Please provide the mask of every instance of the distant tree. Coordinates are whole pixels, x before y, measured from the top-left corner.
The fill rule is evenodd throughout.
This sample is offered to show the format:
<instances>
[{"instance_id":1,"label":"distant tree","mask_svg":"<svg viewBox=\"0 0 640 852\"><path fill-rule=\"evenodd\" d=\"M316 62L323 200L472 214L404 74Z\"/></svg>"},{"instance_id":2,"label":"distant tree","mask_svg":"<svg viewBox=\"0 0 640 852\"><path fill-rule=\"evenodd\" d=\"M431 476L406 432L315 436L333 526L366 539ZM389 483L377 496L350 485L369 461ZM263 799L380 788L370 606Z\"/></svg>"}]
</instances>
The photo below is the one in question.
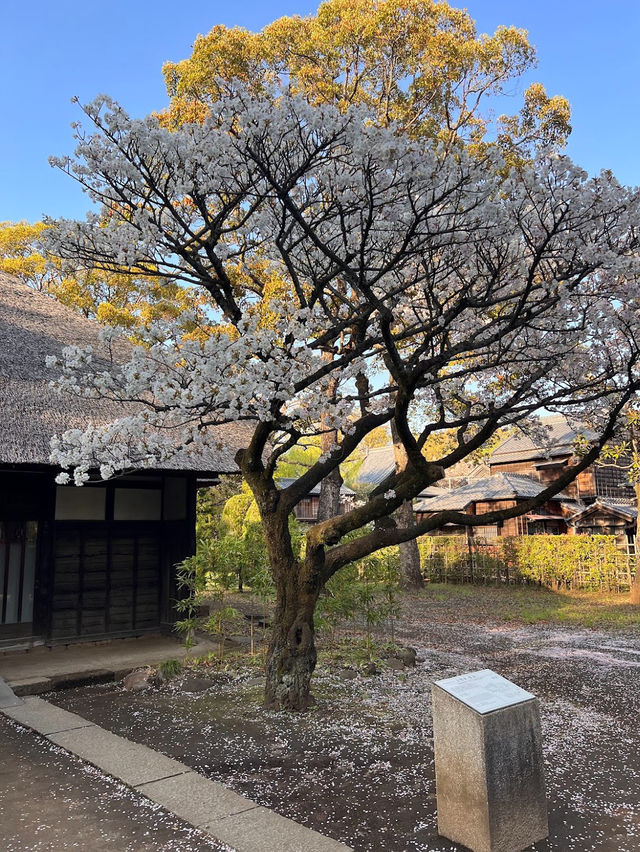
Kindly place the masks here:
<instances>
[{"instance_id":1,"label":"distant tree","mask_svg":"<svg viewBox=\"0 0 640 852\"><path fill-rule=\"evenodd\" d=\"M62 390L117 400L127 411L115 424L67 432L55 445L51 458L81 485L95 470L106 478L121 470L161 465L181 447L205 447L215 440L209 425L240 421L253 424L252 437L235 457L258 506L277 597L264 696L268 706L301 709L310 704L310 680L315 666L314 609L324 585L339 569L384 547L397 545L445 524L492 524L538 507L593 462L640 385L640 307L637 221L640 197L605 173L591 180L565 157L538 155L532 164L511 168L492 150L482 159L462 151L447 157L439 147L375 125L366 109L310 105L304 97L282 95L276 103L238 91L211 107L208 120L170 132L152 118L132 121L120 107L103 98L84 108L96 131L80 137L75 160L61 162L106 210L84 222L60 221L51 230L51 251L78 267L172 279L206 291L217 307L214 320L228 331L179 343L171 321L155 326L129 362L95 372L89 352L70 348L59 383ZM596 437L587 453L533 498L515 507L474 516L446 510L405 530L393 522L393 513L502 429L523 423L544 409L578 415L592 424ZM372 491L363 504L307 530L303 556L295 553L287 522L298 501L348 458L374 429L394 423L407 463ZM279 489L274 478L280 457L329 426L337 435L336 443L287 488ZM270 302L271 320L266 324L259 308L264 290L251 277L259 266L286 283L285 299ZM454 429L457 445L430 463L421 452L431 433ZM332 403L326 391L335 374L341 377Z\"/></svg>"},{"instance_id":2,"label":"distant tree","mask_svg":"<svg viewBox=\"0 0 640 852\"><path fill-rule=\"evenodd\" d=\"M189 335L197 329L199 334L204 332L202 321L189 318L194 311L202 312L206 301L201 295L170 282L151 277L117 273L96 268L88 269L63 269L62 259L46 251L44 244L47 226L44 222L30 223L23 221L17 223L5 221L0 224L0 271L8 273L35 290L49 294L62 303L105 325L123 328L135 339L139 328L148 329L157 319L174 318L182 335Z\"/></svg>"},{"instance_id":3,"label":"distant tree","mask_svg":"<svg viewBox=\"0 0 640 852\"><path fill-rule=\"evenodd\" d=\"M491 99L511 91L515 82L536 65L535 51L524 30L500 25L493 35L480 35L467 11L433 0L329 0L321 3L315 15L282 17L255 33L239 27L215 26L209 33L196 39L191 57L177 63L167 62L163 68L171 105L163 120L173 127L207 118L211 106L239 83L258 96L277 95L284 87L303 94L314 104L333 104L341 110L362 104L380 125L397 124L414 138L438 139L447 148L468 145L481 148L489 139L498 142L503 150L521 156L543 145L562 146L570 130L570 106L562 96L548 96L540 83L533 83L525 90L520 113L491 121Z\"/></svg>"}]
</instances>

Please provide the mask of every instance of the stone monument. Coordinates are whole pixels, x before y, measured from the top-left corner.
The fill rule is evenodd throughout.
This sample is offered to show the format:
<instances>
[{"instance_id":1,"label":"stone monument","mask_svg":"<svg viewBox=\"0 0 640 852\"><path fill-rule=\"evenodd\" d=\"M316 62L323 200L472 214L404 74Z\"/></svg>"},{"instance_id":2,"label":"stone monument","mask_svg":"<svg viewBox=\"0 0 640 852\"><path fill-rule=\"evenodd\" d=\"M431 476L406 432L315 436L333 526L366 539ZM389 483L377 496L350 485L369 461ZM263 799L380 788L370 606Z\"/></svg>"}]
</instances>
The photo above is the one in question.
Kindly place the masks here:
<instances>
[{"instance_id":1,"label":"stone monument","mask_svg":"<svg viewBox=\"0 0 640 852\"><path fill-rule=\"evenodd\" d=\"M520 852L548 835L547 806L545 792L539 707L537 698L489 669L434 682L432 691L438 827L441 835L476 852Z\"/></svg>"}]
</instances>

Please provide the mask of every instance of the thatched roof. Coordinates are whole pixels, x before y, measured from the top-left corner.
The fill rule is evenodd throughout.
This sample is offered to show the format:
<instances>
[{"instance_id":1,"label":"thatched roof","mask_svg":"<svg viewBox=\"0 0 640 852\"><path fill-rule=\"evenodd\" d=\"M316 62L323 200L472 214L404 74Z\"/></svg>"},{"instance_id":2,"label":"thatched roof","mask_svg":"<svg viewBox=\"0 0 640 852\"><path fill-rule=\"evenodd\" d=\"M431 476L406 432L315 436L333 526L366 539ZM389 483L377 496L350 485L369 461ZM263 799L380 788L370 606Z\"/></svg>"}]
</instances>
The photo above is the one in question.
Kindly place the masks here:
<instances>
[{"instance_id":1,"label":"thatched roof","mask_svg":"<svg viewBox=\"0 0 640 852\"><path fill-rule=\"evenodd\" d=\"M277 479L276 483L280 489L285 489L297 481L296 478L291 478L281 477ZM340 488L340 495L343 497L350 497L355 496L356 492L343 484ZM312 489L308 491L307 496L309 497L316 496L320 496L321 490L320 484L316 484Z\"/></svg>"},{"instance_id":2,"label":"thatched roof","mask_svg":"<svg viewBox=\"0 0 640 852\"><path fill-rule=\"evenodd\" d=\"M110 422L123 415L123 408L115 403L103 400L85 400L67 394L61 395L49 387L49 382L56 377L56 371L46 367L45 360L50 355L58 356L65 345L93 346L96 351L100 350L99 325L42 293L37 292L0 272L0 464L17 465L49 465L50 439L68 429ZM162 466L168 470L187 470L213 474L239 472L233 458L237 448L247 444L249 428L241 424L216 427L215 437L224 445L222 450L205 450L197 456L186 456L174 459Z\"/></svg>"}]
</instances>

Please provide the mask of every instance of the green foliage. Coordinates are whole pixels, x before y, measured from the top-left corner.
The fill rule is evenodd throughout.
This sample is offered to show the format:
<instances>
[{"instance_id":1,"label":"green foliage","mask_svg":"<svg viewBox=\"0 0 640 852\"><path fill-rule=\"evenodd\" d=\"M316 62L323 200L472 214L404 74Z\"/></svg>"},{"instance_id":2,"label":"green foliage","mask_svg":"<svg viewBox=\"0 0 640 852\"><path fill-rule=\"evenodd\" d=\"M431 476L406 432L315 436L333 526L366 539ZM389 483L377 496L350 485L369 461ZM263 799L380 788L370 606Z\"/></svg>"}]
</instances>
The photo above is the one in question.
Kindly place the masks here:
<instances>
[{"instance_id":1,"label":"green foliage","mask_svg":"<svg viewBox=\"0 0 640 852\"><path fill-rule=\"evenodd\" d=\"M166 681L171 679L181 673L183 668L181 660L175 659L168 659L158 663L158 671L162 679Z\"/></svg>"},{"instance_id":2,"label":"green foliage","mask_svg":"<svg viewBox=\"0 0 640 852\"><path fill-rule=\"evenodd\" d=\"M238 585L258 597L265 605L276 596L268 560L267 550L257 505L246 485L242 485L216 510L215 489L210 489L199 502L197 554L179 565L179 583L184 595L178 606L183 616L177 627L189 639L197 628L217 636L220 642L237 626L237 611L224 605L224 595ZM319 600L316 616L318 627L328 630L332 637L339 625L348 622L362 627L366 633L365 645L370 648L369 657L373 652L371 633L373 627L388 622L392 639L399 608L397 594L399 570L398 548L387 548L341 570L329 582ZM299 558L304 554L304 532L293 515L288 523L294 551ZM202 601L212 604L211 615L205 618L197 614Z\"/></svg>"},{"instance_id":3,"label":"green foliage","mask_svg":"<svg viewBox=\"0 0 640 852\"><path fill-rule=\"evenodd\" d=\"M574 586L587 589L616 587L618 575L626 563L626 555L617 548L615 537L596 535L574 535L572 536L530 536L519 538L515 546L515 555L517 567L523 579L534 581L546 586Z\"/></svg>"},{"instance_id":4,"label":"green foliage","mask_svg":"<svg viewBox=\"0 0 640 852\"><path fill-rule=\"evenodd\" d=\"M215 607L207 619L202 622L201 629L208 634L216 637L218 642L220 660L223 658L224 644L225 639L242 632L245 625L245 619L241 612L231 606L222 604L222 601L219 606Z\"/></svg>"},{"instance_id":5,"label":"green foliage","mask_svg":"<svg viewBox=\"0 0 640 852\"><path fill-rule=\"evenodd\" d=\"M230 606L224 604L224 594L234 573L232 568L218 570L216 580L219 585L213 592L209 586L210 578L204 567L219 543L214 540L209 542L205 551L185 560L177 566L178 597L176 608L182 617L175 623L176 630L184 635L184 642L188 650L196 644L195 636L196 630L215 636L218 640L220 659L223 655L224 640L235 633L240 632L240 626L244 624L244 617L239 611ZM203 609L209 609L208 613L204 614Z\"/></svg>"},{"instance_id":6,"label":"green foliage","mask_svg":"<svg viewBox=\"0 0 640 852\"><path fill-rule=\"evenodd\" d=\"M199 625L198 610L206 583L206 576L199 568L197 556L191 556L176 566L177 597L175 605L180 618L176 622L175 627L178 632L184 636L184 643L187 650L195 645L195 631Z\"/></svg>"},{"instance_id":7,"label":"green foliage","mask_svg":"<svg viewBox=\"0 0 640 852\"><path fill-rule=\"evenodd\" d=\"M261 598L270 598L272 594L272 585L263 533L258 510L255 501L246 484L242 484L235 478L228 477L221 484L198 497L197 548L193 563L201 578L202 591L206 590L209 595L223 594L236 586L240 591L247 586ZM292 519L290 529L295 546L299 548L302 534L296 521Z\"/></svg>"},{"instance_id":8,"label":"green foliage","mask_svg":"<svg viewBox=\"0 0 640 852\"><path fill-rule=\"evenodd\" d=\"M357 563L347 566L331 578L319 600L316 610L316 621L319 628L328 630L332 637L337 627L346 622L363 625L366 637L366 644L371 655L373 647L371 635L372 628L386 622L390 624L392 639L395 631L395 620L399 614L398 591L399 565L399 554L397 548L388 548L378 551Z\"/></svg>"},{"instance_id":9,"label":"green foliage","mask_svg":"<svg viewBox=\"0 0 640 852\"><path fill-rule=\"evenodd\" d=\"M466 536L425 536L418 540L424 574L432 581L517 582L534 583L551 588L562 588L621 590L629 587L629 557L617 547L615 537L602 535L538 535L498 538L489 545L470 545Z\"/></svg>"},{"instance_id":10,"label":"green foliage","mask_svg":"<svg viewBox=\"0 0 640 852\"><path fill-rule=\"evenodd\" d=\"M500 25L492 35L479 33L467 12L433 0L325 0L314 15L282 17L266 25L260 32L220 25L196 39L191 57L178 63L168 62L163 69L171 106L161 119L168 128L204 120L212 103L239 81L256 94L278 96L283 83L306 95L311 103L334 103L340 110L356 104L367 105L382 126L394 121L413 136L437 138L449 148L464 144L481 151L493 137L507 153L541 145L563 146L570 129L570 109L565 97L548 95L541 83L533 83L525 90L518 114L495 117L496 99L513 90L519 80L536 66L535 51L524 30Z\"/></svg>"},{"instance_id":11,"label":"green foliage","mask_svg":"<svg viewBox=\"0 0 640 852\"><path fill-rule=\"evenodd\" d=\"M320 443L320 439L318 435L307 439L307 444L295 446L291 449L279 460L277 472L278 476L284 478L297 478L304 474L310 467L317 462L321 454Z\"/></svg>"},{"instance_id":12,"label":"green foliage","mask_svg":"<svg viewBox=\"0 0 640 852\"><path fill-rule=\"evenodd\" d=\"M398 648L393 642L373 640L366 637L347 636L328 644L319 651L319 660L321 665L336 665L360 667L367 663L372 662L379 668L383 667L387 658L396 654Z\"/></svg>"},{"instance_id":13,"label":"green foliage","mask_svg":"<svg viewBox=\"0 0 640 852\"><path fill-rule=\"evenodd\" d=\"M43 246L43 237L50 226L42 222L0 222L0 270L18 278L21 282L40 292L46 292L68 307L107 326L115 326L126 330L134 341L139 341L139 332L161 318L175 319L182 335L199 336L201 326L206 325L204 312L200 314L200 323L194 323L192 319L185 319L193 310L203 308L207 298L192 288L151 277L111 272L100 268L77 269L71 275L60 257L52 256Z\"/></svg>"},{"instance_id":14,"label":"green foliage","mask_svg":"<svg viewBox=\"0 0 640 852\"><path fill-rule=\"evenodd\" d=\"M206 540L218 537L220 529L222 513L228 500L235 495L241 492L242 486L241 476L221 476L219 484L213 487L199 489L197 493L197 501L196 530L198 541Z\"/></svg>"}]
</instances>

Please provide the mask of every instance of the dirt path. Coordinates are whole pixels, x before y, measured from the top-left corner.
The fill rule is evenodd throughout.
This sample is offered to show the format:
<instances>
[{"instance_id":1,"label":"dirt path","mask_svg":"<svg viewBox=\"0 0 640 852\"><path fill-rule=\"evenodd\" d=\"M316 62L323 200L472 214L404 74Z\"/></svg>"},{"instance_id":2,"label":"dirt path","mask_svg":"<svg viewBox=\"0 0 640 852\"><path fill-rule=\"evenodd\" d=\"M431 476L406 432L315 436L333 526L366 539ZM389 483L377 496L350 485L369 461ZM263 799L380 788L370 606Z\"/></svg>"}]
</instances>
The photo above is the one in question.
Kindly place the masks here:
<instances>
[{"instance_id":1,"label":"dirt path","mask_svg":"<svg viewBox=\"0 0 640 852\"><path fill-rule=\"evenodd\" d=\"M185 692L179 680L167 687L134 695L112 685L70 691L52 696L53 701L123 735L152 746L285 815L355 847L358 852L423 852L458 848L437 837L429 686L437 679L489 666L541 698L551 832L550 840L534 848L551 852L637 852L640 842L640 636L632 631L579 629L486 622L471 606L437 607L425 597L409 600L397 630L401 642L416 647L422 660L415 669L344 680L337 671L319 670L316 681L317 709L301 717L266 713L260 707L260 684L247 675L216 682L199 695Z\"/></svg>"}]
</instances>

